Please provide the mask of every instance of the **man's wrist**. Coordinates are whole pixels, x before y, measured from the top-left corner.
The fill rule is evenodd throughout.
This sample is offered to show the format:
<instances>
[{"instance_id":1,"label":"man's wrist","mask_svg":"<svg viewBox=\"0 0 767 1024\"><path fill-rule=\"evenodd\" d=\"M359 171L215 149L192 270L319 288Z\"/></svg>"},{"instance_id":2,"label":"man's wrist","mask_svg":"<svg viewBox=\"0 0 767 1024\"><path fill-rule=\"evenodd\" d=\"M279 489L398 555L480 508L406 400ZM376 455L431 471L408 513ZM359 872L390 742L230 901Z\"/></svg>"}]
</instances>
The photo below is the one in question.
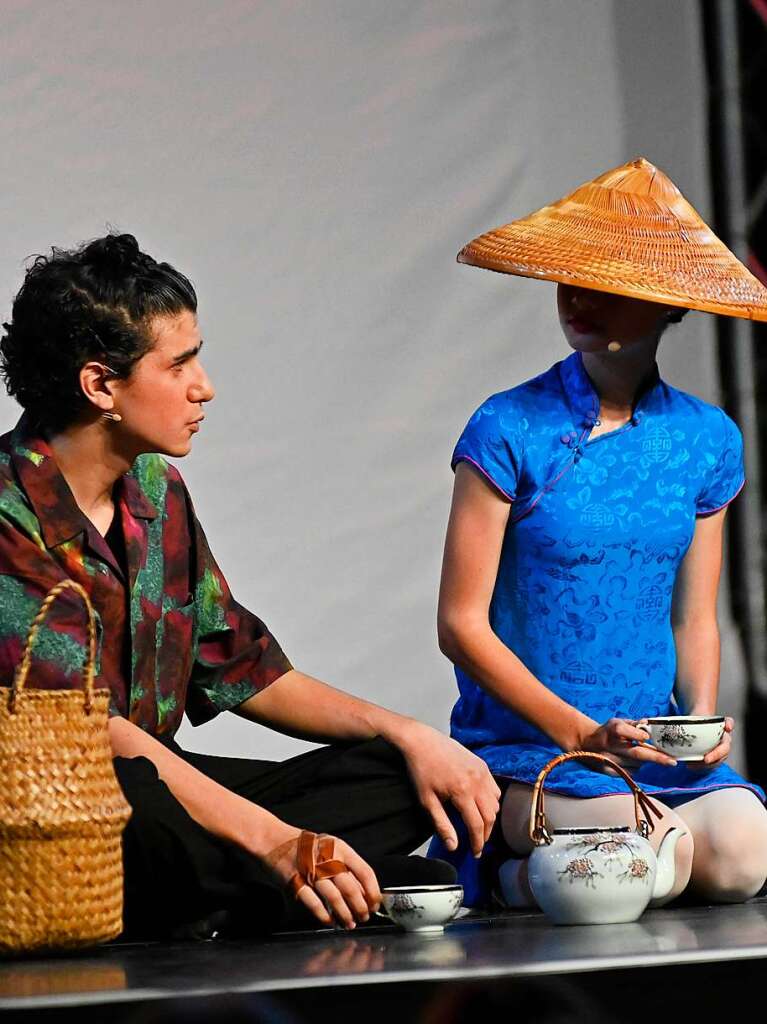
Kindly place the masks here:
<instances>
[{"instance_id":1,"label":"man's wrist","mask_svg":"<svg viewBox=\"0 0 767 1024\"><path fill-rule=\"evenodd\" d=\"M255 819L248 822L238 843L243 848L248 852L260 858L264 858L276 848L294 837L298 833L296 829L264 809L254 805Z\"/></svg>"},{"instance_id":2,"label":"man's wrist","mask_svg":"<svg viewBox=\"0 0 767 1024\"><path fill-rule=\"evenodd\" d=\"M416 720L407 716L391 712L387 712L376 724L377 734L404 753L416 742L418 737L423 735L424 730L431 728Z\"/></svg>"}]
</instances>

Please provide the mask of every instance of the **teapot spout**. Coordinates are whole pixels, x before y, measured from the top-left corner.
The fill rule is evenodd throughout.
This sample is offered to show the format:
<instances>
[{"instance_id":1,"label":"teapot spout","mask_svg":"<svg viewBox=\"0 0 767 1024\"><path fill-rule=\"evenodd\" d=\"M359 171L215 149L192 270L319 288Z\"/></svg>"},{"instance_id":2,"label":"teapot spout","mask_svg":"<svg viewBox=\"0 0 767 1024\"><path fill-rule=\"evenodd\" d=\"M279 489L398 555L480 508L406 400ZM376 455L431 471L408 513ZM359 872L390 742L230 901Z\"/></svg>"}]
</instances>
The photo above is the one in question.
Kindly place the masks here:
<instances>
[{"instance_id":1,"label":"teapot spout","mask_svg":"<svg viewBox=\"0 0 767 1024\"><path fill-rule=\"evenodd\" d=\"M682 829L670 828L663 838L656 854L657 866L654 888L652 896L653 901L665 898L671 892L675 879L675 853L678 842L685 833Z\"/></svg>"}]
</instances>

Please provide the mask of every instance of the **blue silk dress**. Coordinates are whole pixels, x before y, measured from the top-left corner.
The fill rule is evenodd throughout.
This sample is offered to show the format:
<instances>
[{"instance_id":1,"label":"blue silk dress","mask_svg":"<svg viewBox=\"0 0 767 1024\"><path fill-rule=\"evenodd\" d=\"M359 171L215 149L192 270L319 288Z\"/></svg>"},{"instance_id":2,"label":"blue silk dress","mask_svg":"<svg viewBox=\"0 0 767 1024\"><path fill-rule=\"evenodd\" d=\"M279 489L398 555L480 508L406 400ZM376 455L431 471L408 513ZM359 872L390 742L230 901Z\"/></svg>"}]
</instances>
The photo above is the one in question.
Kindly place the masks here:
<instances>
[{"instance_id":1,"label":"blue silk dress","mask_svg":"<svg viewBox=\"0 0 767 1024\"><path fill-rule=\"evenodd\" d=\"M631 420L624 427L588 440L599 411L599 399L577 352L536 378L486 400L473 415L455 447L452 464L468 461L512 504L490 609L491 628L541 682L570 704L600 723L612 717L634 718L676 714L673 696L676 662L670 612L674 582L681 561L691 542L697 517L713 514L733 500L745 483L739 428L722 410L665 384L656 373L638 398ZM490 696L460 668L455 668L460 695L451 716L451 735L483 758L495 776L532 785L543 766L561 751L547 735ZM723 787L745 786L764 799L763 792L724 764L706 773L645 763L632 772L640 786L671 804ZM575 798L628 792L623 781L588 768L585 762L570 762L557 768L547 779L547 790ZM453 861L467 867L465 843ZM438 841L431 854L447 856Z\"/></svg>"}]
</instances>

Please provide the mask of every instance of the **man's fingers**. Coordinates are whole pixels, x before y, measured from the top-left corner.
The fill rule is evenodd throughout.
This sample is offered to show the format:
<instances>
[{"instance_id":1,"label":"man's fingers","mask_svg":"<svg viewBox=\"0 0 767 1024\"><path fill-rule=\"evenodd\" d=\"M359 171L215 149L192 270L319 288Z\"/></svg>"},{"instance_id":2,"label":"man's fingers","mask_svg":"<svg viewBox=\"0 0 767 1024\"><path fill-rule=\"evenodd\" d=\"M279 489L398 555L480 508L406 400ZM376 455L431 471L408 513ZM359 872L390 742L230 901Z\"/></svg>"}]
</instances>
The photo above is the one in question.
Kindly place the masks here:
<instances>
[{"instance_id":1,"label":"man's fingers","mask_svg":"<svg viewBox=\"0 0 767 1024\"><path fill-rule=\"evenodd\" d=\"M368 921L370 912L361 884L351 872L347 871L331 879L341 894L356 922Z\"/></svg>"},{"instance_id":2,"label":"man's fingers","mask_svg":"<svg viewBox=\"0 0 767 1024\"><path fill-rule=\"evenodd\" d=\"M482 798L477 798L477 805L484 822L484 843L488 841L499 812L499 804L497 800Z\"/></svg>"},{"instance_id":3,"label":"man's fingers","mask_svg":"<svg viewBox=\"0 0 767 1024\"><path fill-rule=\"evenodd\" d=\"M455 829L449 819L439 799L435 796L431 795L430 797L423 798L422 801L424 807L430 815L434 824L436 834L441 838L448 850L455 850L458 844L457 835Z\"/></svg>"},{"instance_id":4,"label":"man's fingers","mask_svg":"<svg viewBox=\"0 0 767 1024\"><path fill-rule=\"evenodd\" d=\"M470 846L475 857L479 857L485 842L485 822L473 798L452 797L453 804L459 812L467 829Z\"/></svg>"},{"instance_id":5,"label":"man's fingers","mask_svg":"<svg viewBox=\"0 0 767 1024\"><path fill-rule=\"evenodd\" d=\"M315 892L319 895L334 918L340 925L348 929L355 928L354 917L340 889L334 879L319 879L314 884Z\"/></svg>"},{"instance_id":6,"label":"man's fingers","mask_svg":"<svg viewBox=\"0 0 767 1024\"><path fill-rule=\"evenodd\" d=\"M305 885L297 892L297 899L323 924L329 926L333 926L333 920L324 903L313 889L309 885Z\"/></svg>"},{"instance_id":7,"label":"man's fingers","mask_svg":"<svg viewBox=\"0 0 767 1024\"><path fill-rule=\"evenodd\" d=\"M373 870L368 863L349 846L345 845L343 851L343 859L361 887L370 913L378 910L381 902L381 895L379 883Z\"/></svg>"}]
</instances>

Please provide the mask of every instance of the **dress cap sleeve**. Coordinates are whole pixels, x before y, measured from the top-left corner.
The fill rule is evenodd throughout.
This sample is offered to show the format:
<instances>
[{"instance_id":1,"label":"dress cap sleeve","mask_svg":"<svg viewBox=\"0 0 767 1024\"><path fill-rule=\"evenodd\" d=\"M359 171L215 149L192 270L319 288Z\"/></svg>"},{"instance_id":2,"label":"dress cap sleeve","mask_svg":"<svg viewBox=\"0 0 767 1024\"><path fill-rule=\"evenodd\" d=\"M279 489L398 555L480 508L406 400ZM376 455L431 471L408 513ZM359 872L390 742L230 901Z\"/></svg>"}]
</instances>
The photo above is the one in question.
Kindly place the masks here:
<instances>
[{"instance_id":1,"label":"dress cap sleeve","mask_svg":"<svg viewBox=\"0 0 767 1024\"><path fill-rule=\"evenodd\" d=\"M504 396L500 395L487 399L471 417L457 443L452 456L451 465L454 470L457 464L464 460L479 470L502 496L510 502L514 501L517 490L522 443L519 432L514 426L513 412Z\"/></svg>"},{"instance_id":2,"label":"dress cap sleeve","mask_svg":"<svg viewBox=\"0 0 767 1024\"><path fill-rule=\"evenodd\" d=\"M721 418L721 425L717 433L717 447L703 453L703 457L708 462L708 467L703 476L703 485L696 498L696 516L711 515L728 505L737 495L745 483L745 476L743 458L743 442L741 433L734 421L721 410L717 410Z\"/></svg>"}]
</instances>

